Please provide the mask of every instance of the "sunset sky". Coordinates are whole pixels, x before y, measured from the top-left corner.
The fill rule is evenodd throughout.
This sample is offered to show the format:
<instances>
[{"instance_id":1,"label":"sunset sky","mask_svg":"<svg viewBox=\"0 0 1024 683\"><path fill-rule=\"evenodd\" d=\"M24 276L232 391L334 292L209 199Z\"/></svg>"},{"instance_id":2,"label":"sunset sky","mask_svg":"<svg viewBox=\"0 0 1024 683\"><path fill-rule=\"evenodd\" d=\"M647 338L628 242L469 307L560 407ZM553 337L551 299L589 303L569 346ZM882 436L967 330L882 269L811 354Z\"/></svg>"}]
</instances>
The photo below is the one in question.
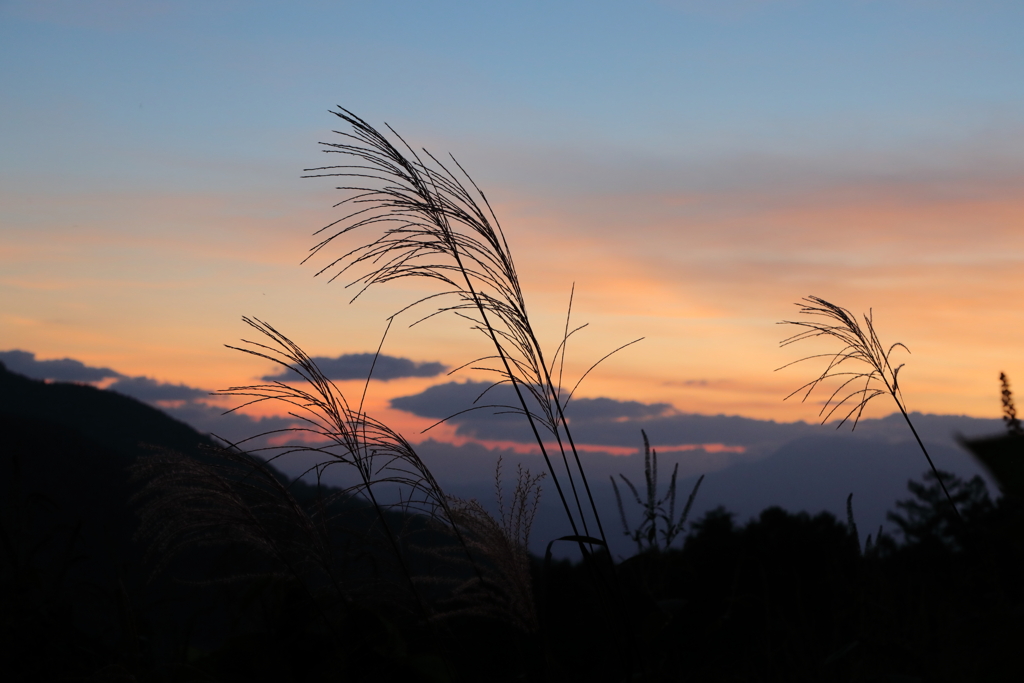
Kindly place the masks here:
<instances>
[{"instance_id":1,"label":"sunset sky","mask_svg":"<svg viewBox=\"0 0 1024 683\"><path fill-rule=\"evenodd\" d=\"M579 396L666 405L668 411L814 421L820 406L782 400L819 366L774 369L830 345L778 348L802 296L817 295L860 313L871 309L883 342L907 344L901 381L911 410L998 418L1000 370L1024 392L1024 9L1020 2L689 0L610 2L169 2L4 0L0 4L0 315L0 351L24 350L42 359L71 358L126 375L207 390L249 383L275 371L271 365L223 347L251 335L241 316L265 319L317 357L375 352L390 314L431 289L410 283L382 286L349 305L352 291L313 274L341 249L302 265L316 230L341 216L332 205L344 197L328 179L300 179L303 169L326 163L318 148L344 123L328 111L340 104L382 129L386 122L415 147L455 156L489 197L508 237L534 321L553 352L574 282L573 320L591 325L570 344L566 371L573 379L609 351L640 336L646 338L603 363L583 384ZM455 367L488 352L484 339L453 316L408 329L409 314L391 330L383 351L396 358ZM412 435L431 421L388 404L445 382L486 379L465 371L372 382L369 404ZM894 407L880 398L871 415L887 415ZM358 381L341 381L345 391L361 391Z\"/></svg>"}]
</instances>

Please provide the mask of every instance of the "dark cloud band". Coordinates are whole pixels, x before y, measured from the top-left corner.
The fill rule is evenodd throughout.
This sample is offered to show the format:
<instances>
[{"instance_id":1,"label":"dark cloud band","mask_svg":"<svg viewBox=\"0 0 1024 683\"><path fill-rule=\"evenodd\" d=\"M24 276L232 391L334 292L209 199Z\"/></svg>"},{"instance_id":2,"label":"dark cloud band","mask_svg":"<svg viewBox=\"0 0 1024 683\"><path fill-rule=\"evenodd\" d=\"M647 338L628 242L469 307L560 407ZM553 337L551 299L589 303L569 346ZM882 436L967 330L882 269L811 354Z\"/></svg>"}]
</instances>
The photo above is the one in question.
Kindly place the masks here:
<instances>
[{"instance_id":1,"label":"dark cloud band","mask_svg":"<svg viewBox=\"0 0 1024 683\"><path fill-rule=\"evenodd\" d=\"M748 447L764 447L804 435L813 427L805 423L784 424L726 415L710 416L680 413L667 403L647 403L606 398L576 398L569 402L566 412L576 442L619 447L636 445L640 429L645 429L654 443L668 446L682 444L720 444ZM392 399L390 406L423 417L439 420L446 418L460 436L489 441L533 442L532 432L520 412L518 398L510 385L492 386L485 382L452 382L433 386L418 394Z\"/></svg>"},{"instance_id":2,"label":"dark cloud band","mask_svg":"<svg viewBox=\"0 0 1024 683\"><path fill-rule=\"evenodd\" d=\"M34 353L18 350L0 352L0 360L8 370L33 379L63 382L99 382L106 379L117 379L107 388L146 402L190 400L207 396L209 392L181 384L162 383L154 379L143 377L129 377L109 368L88 366L80 361L68 358L53 360L37 360Z\"/></svg>"},{"instance_id":3,"label":"dark cloud band","mask_svg":"<svg viewBox=\"0 0 1024 683\"><path fill-rule=\"evenodd\" d=\"M335 358L325 357L313 357L312 359L323 374L333 380L365 380L373 367L372 379L386 381L394 379L414 377L433 377L446 372L449 368L438 362L417 362L404 358L385 355L378 355L374 364L375 353L362 353L358 354L345 354ZM280 372L262 377L264 381L293 381L298 379L298 375L291 371L282 369Z\"/></svg>"},{"instance_id":4,"label":"dark cloud band","mask_svg":"<svg viewBox=\"0 0 1024 683\"><path fill-rule=\"evenodd\" d=\"M148 377L125 377L111 384L108 389L130 396L139 400L148 402L161 401L188 401L210 395L206 391L181 384L162 383Z\"/></svg>"},{"instance_id":5,"label":"dark cloud band","mask_svg":"<svg viewBox=\"0 0 1024 683\"><path fill-rule=\"evenodd\" d=\"M18 350L0 351L0 360L8 370L33 379L70 382L96 382L111 378L123 378L123 375L109 368L105 368L88 366L79 361L68 358L51 360L37 360L34 353Z\"/></svg>"}]
</instances>

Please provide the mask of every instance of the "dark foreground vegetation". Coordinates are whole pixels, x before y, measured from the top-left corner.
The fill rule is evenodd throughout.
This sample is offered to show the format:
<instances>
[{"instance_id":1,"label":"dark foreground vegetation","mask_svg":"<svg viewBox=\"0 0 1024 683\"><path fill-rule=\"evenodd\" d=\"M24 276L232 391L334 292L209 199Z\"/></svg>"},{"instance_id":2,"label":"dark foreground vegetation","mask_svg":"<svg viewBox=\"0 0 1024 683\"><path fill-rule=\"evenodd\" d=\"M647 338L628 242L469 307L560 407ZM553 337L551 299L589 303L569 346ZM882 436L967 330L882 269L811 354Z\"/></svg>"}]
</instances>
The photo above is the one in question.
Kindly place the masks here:
<instances>
[{"instance_id":1,"label":"dark foreground vegetation","mask_svg":"<svg viewBox=\"0 0 1024 683\"><path fill-rule=\"evenodd\" d=\"M641 526L627 531L639 554L620 563L607 556L608 538L565 412L579 382L562 384L567 342L582 327L571 323L571 296L562 339L551 355L538 342L507 241L485 197L454 159L443 162L341 109L333 112L347 127L324 150L340 163L309 170L312 177L341 179L346 214L322 228L309 258L326 254L351 238L318 272L349 276L356 293L402 278L420 278L439 287L388 318L416 309L420 320L444 315L485 336L487 354L465 365L514 390L515 404L475 406L520 415L536 438L547 472L496 473L498 512L446 494L408 441L349 401L300 347L263 320L244 319L261 337L235 348L285 368L295 380L227 389L223 394L285 405L298 422L282 447L258 441L220 446L153 408L95 387L38 383L0 369L0 485L4 493L0 526L0 666L6 678L34 681L610 681L923 681L1020 680L1024 563L1024 437L1004 378L1008 435L967 445L1001 484L1005 495L992 502L980 478L966 483L936 469L921 439L917 441L931 469L892 514L901 542L878 530L861 540L850 496L846 521L771 508L747 522L718 509L685 526L697 485L677 517L674 471L665 496L658 491L654 450L645 459L645 497L625 475L615 489L621 511L626 490L643 510ZM822 383L839 382L823 409L855 424L869 400L889 395L917 438L891 359L903 345L882 346L869 314L862 325L848 310L809 296L789 344L819 337L839 344L820 375L797 391L806 397ZM567 535L549 541L543 559L526 552L541 478L564 512ZM326 468L343 468L356 483L346 490L289 481L268 462L297 454L307 458L315 482ZM584 560L577 564L551 561L555 543L576 545Z\"/></svg>"},{"instance_id":2,"label":"dark foreground vegetation","mask_svg":"<svg viewBox=\"0 0 1024 683\"><path fill-rule=\"evenodd\" d=\"M535 623L524 606L515 609L504 587L504 603L470 591L456 595L472 574L441 562L428 548L447 540L423 519L405 519L395 525L424 547L410 554L412 571L426 580L415 585L433 611L425 617L370 530L375 524L368 504L336 500L338 527L327 550L340 587L302 563L301 551L256 552L252 543L198 544L172 558L146 553L153 540L138 537L140 518L128 467L169 447L202 464L219 462L209 440L140 402L88 387L36 382L5 371L0 376L0 421L5 441L0 472L2 491L2 658L6 678L30 681L417 681L579 680L584 681L930 681L1015 680L1022 669L1020 642L1024 612L1024 526L1020 502L1006 496L991 502L981 481L945 480L965 522L955 523L934 477L916 484L894 513L901 540L875 531L866 545L850 521L768 508L754 521L735 520L726 510L713 511L691 525L681 549L651 550L619 563L529 560ZM303 533L256 497L249 508L269 533L299 543ZM289 488L296 503L314 510L328 494L300 484ZM1020 437L1006 436L988 443L988 448L1021 448ZM601 597L608 583L616 584L620 605ZM224 481L241 479L246 468L228 469Z\"/></svg>"}]
</instances>

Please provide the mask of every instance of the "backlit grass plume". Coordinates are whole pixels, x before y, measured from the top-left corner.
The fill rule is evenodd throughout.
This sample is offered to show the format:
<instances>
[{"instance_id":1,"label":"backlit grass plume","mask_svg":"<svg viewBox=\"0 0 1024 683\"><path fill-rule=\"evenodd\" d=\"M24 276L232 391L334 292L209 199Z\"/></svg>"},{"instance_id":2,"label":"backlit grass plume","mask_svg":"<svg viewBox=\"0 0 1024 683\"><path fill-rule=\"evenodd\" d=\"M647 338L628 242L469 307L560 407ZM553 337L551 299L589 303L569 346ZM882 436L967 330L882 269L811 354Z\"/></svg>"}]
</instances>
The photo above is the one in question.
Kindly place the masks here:
<instances>
[{"instance_id":1,"label":"backlit grass plume","mask_svg":"<svg viewBox=\"0 0 1024 683\"><path fill-rule=\"evenodd\" d=\"M910 428L956 516L960 515L927 450L910 419L899 385L898 376L903 364L894 366L891 356L898 349L909 350L904 344L897 342L887 347L881 342L873 325L872 311L863 316L863 327L850 311L818 297L810 296L797 303L802 314L810 316L813 320L783 321L779 324L799 326L801 331L781 341L780 346L784 347L794 343L819 337L833 338L843 346L838 352L811 355L784 365L779 370L804 361L820 358L828 359L826 366L819 376L792 392L786 399L803 392L804 402L818 386L831 380L839 381L837 385L819 411L823 424L841 409L850 408L839 421L837 429L852 418L854 430L868 403L875 397L886 394L890 395Z\"/></svg>"},{"instance_id":2,"label":"backlit grass plume","mask_svg":"<svg viewBox=\"0 0 1024 683\"><path fill-rule=\"evenodd\" d=\"M342 496L355 495L365 497L378 509L389 507L378 500L374 491L383 485L394 485L404 492L400 507L434 517L447 517L446 498L438 484L411 444L402 436L364 411L361 403L354 406L299 346L266 322L257 319L243 318L245 322L263 335L269 343L243 340L244 346L230 348L271 361L294 373L294 381L234 387L216 392L222 395L243 397L247 401L231 411L267 401L286 404L299 425L260 434L232 446L244 446L254 440L277 436L289 437L289 443L284 446L265 446L248 450L266 457L268 462L295 453L313 455L315 462L314 469L319 482L327 468L350 466L358 472L358 483L340 490Z\"/></svg>"},{"instance_id":3,"label":"backlit grass plume","mask_svg":"<svg viewBox=\"0 0 1024 683\"><path fill-rule=\"evenodd\" d=\"M209 460L204 461L164 449L138 461L131 469L133 481L141 485L132 500L140 517L138 536L148 540L147 557L153 564L153 574L163 571L179 554L197 547L238 545L251 553L250 558L271 558L271 567L240 575L228 575L221 579L209 578L208 583L254 578L307 578L313 574L320 575L310 583L321 583L324 576L336 588L341 583L335 574L328 505L320 505L308 510L297 501L287 483L282 481L264 461L231 449L211 451Z\"/></svg>"},{"instance_id":4,"label":"backlit grass plume","mask_svg":"<svg viewBox=\"0 0 1024 683\"><path fill-rule=\"evenodd\" d=\"M590 527L595 524L600 545L608 545L591 491L564 414L571 392L562 391L559 356L572 332L568 328L554 356L546 359L531 322L510 249L487 198L452 156L450 168L428 152L418 153L389 127L402 149L371 125L343 108L333 112L350 127L350 132L336 131L344 141L324 144L324 152L346 156L351 163L308 169L306 177L345 177L343 189L351 194L337 205L349 208L344 216L318 231L322 239L313 247L308 260L344 236L358 232L373 231L317 272L331 272L331 279L356 271L348 286L356 288L354 299L373 285L409 278L424 278L440 283L441 290L413 302L394 315L429 301L438 306L415 322L448 312L461 316L487 337L495 353L465 364L493 374L495 385L509 383L516 392L518 406L496 406L506 412L520 413L526 418L542 454L575 537L592 537Z\"/></svg>"},{"instance_id":5,"label":"backlit grass plume","mask_svg":"<svg viewBox=\"0 0 1024 683\"><path fill-rule=\"evenodd\" d=\"M492 516L477 499L467 500L447 495L454 525L444 530L459 529L465 542L482 565L482 570L467 578L468 571L453 575L438 573L420 578L425 584L446 585L451 588L448 600L438 606L436 618L441 619L470 615L495 617L511 624L526 633L535 633L539 625L532 587L531 566L528 548L530 532L539 504L543 474L534 475L518 464L516 481L509 501L506 497L502 481L502 460L499 456L496 467L495 482L498 516ZM442 566L465 566L468 557L459 543L424 548L423 552L437 558Z\"/></svg>"},{"instance_id":6,"label":"backlit grass plume","mask_svg":"<svg viewBox=\"0 0 1024 683\"><path fill-rule=\"evenodd\" d=\"M237 448L257 439L278 436L290 437L284 446L265 446L249 450L271 461L293 454L312 456L315 464L311 468L319 483L327 469L340 466L354 468L358 474L356 483L333 494L335 498L361 496L371 503L381 530L424 616L430 612L417 588L397 529L385 513L390 508L423 514L449 528L467 555L470 551L455 521L450 501L411 444L399 434L364 411L362 403L351 405L344 395L299 346L266 322L257 319L243 318L245 322L263 335L268 343L244 340L244 346L230 348L271 361L291 371L301 383L274 382L266 384L234 387L218 392L223 395L244 397L248 401L232 410L267 401L289 405L289 414L300 424L258 435L232 446ZM383 502L377 493L383 488L397 488L402 498L397 504ZM469 563L475 567L472 557L466 557Z\"/></svg>"}]
</instances>

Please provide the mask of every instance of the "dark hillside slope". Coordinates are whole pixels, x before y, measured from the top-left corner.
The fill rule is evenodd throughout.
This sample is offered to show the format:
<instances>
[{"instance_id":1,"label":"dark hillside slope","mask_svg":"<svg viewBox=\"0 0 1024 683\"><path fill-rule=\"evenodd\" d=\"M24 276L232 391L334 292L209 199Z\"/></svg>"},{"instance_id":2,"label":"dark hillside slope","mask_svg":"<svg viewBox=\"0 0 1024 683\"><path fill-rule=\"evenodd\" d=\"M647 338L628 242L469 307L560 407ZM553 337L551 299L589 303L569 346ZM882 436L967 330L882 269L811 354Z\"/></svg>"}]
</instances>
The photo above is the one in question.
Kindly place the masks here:
<instances>
[{"instance_id":1,"label":"dark hillside slope","mask_svg":"<svg viewBox=\"0 0 1024 683\"><path fill-rule=\"evenodd\" d=\"M197 547L176 559L163 573L151 577L152 560L147 558L145 541L135 539L140 520L130 499L138 486L131 483L129 468L139 459L164 449L207 461L218 461L218 456L202 448L215 446L212 440L188 426L132 398L88 386L37 381L9 372L0 364L0 657L8 667L29 672L21 679L42 681L130 676L161 679L193 676L167 668L184 666L199 653L218 650L239 624L238 588L182 582L259 570L259 561L232 548ZM372 524L371 509L357 500L344 499L334 508L347 524L358 529ZM300 482L289 489L300 505L309 504L318 491ZM285 479L276 469L268 468L275 477Z\"/></svg>"},{"instance_id":2,"label":"dark hillside slope","mask_svg":"<svg viewBox=\"0 0 1024 683\"><path fill-rule=\"evenodd\" d=\"M206 625L189 623L215 601L215 591L181 585L175 578L200 578L210 558L196 554L176 564L174 576L161 576L151 582L144 544L134 539L140 522L129 502L134 488L129 482L129 467L140 457L163 448L206 459L199 447L213 445L213 441L156 409L125 396L82 385L39 382L0 368L0 525L0 615L0 640L5 660L32 672L26 680L49 680L69 676L88 676L110 666L138 672L142 655L151 660L170 660L174 651L191 643L209 643L222 618L207 609Z\"/></svg>"},{"instance_id":3,"label":"dark hillside slope","mask_svg":"<svg viewBox=\"0 0 1024 683\"><path fill-rule=\"evenodd\" d=\"M0 640L6 661L33 671L29 679L46 680L61 676L87 676L118 659L120 641L128 636L123 621L129 604L143 605L168 594L169 585L147 586L142 566L143 548L133 540L137 523L128 510L127 457L102 445L63 425L35 418L0 414L0 433L4 436L0 455L0 489L4 494L0 513L0 532L4 551L0 560ZM165 626L179 619L165 612L161 614Z\"/></svg>"},{"instance_id":4,"label":"dark hillside slope","mask_svg":"<svg viewBox=\"0 0 1024 683\"><path fill-rule=\"evenodd\" d=\"M8 371L0 365L0 432L3 446L0 458L0 489L5 493L4 530L14 538L18 533L34 538L42 555L17 558L20 562L57 560L52 554L74 549L78 556L70 572L77 576L87 574L90 580L116 580L118 572L139 572L143 549L133 540L139 522L128 504L133 491L127 470L138 458L163 448L202 458L200 448L214 443L193 429L132 398L82 385L38 382Z\"/></svg>"},{"instance_id":5,"label":"dark hillside slope","mask_svg":"<svg viewBox=\"0 0 1024 683\"><path fill-rule=\"evenodd\" d=\"M374 508L362 500L300 482L288 482L287 496L281 492L287 476L266 464L257 475L244 456L229 459L212 449L214 442L194 429L135 399L89 386L35 381L0 367L0 656L6 668L25 672L24 681L79 680L322 680L320 668L337 659L375 675L383 667L403 666L401 656L369 647L391 623L351 599L384 601L405 615L406 598ZM197 519L217 536L185 542L161 572L153 574L154 565L171 556L162 548L149 555L148 540L138 540L140 507L131 499L143 484L132 479L132 465L154 454L143 473L187 471L186 477L149 493L148 502L165 495L170 504L152 515L158 529L190 527ZM388 526L425 547L446 540L427 529L421 517L383 510ZM327 583L320 565L291 563L310 556L310 528L323 532L325 559L338 583ZM266 532L264 546L238 534L239 519ZM180 501L181 492L221 490L230 489L227 495ZM352 636L339 654L329 632L340 627ZM408 549L408 563L415 569L434 556ZM212 472L212 464L222 479L189 478L196 472ZM179 466L181 455L201 462L202 467ZM231 507L244 497L248 508Z\"/></svg>"},{"instance_id":6,"label":"dark hillside slope","mask_svg":"<svg viewBox=\"0 0 1024 683\"><path fill-rule=\"evenodd\" d=\"M0 414L42 420L69 428L129 460L149 451L139 444L150 444L171 449L190 455L197 454L201 445L213 446L212 440L185 424L168 416L159 410L127 396L85 385L65 383L47 383L30 379L9 371L0 363Z\"/></svg>"}]
</instances>

